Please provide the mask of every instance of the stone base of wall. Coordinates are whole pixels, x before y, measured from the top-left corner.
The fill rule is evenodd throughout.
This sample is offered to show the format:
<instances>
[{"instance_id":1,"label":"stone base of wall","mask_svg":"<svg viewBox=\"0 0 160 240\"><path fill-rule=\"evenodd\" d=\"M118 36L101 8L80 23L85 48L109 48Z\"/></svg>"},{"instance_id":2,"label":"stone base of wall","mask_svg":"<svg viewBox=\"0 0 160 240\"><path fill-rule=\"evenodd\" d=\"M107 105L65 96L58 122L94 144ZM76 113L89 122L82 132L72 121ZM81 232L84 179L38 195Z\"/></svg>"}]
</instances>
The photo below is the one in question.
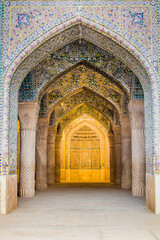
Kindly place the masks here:
<instances>
[{"instance_id":1,"label":"stone base of wall","mask_svg":"<svg viewBox=\"0 0 160 240\"><path fill-rule=\"evenodd\" d=\"M156 175L146 174L146 204L148 208L152 211L157 214L160 214L160 175Z\"/></svg>"},{"instance_id":2,"label":"stone base of wall","mask_svg":"<svg viewBox=\"0 0 160 240\"><path fill-rule=\"evenodd\" d=\"M6 214L17 208L17 175L9 175L5 176L0 176L0 214Z\"/></svg>"}]
</instances>

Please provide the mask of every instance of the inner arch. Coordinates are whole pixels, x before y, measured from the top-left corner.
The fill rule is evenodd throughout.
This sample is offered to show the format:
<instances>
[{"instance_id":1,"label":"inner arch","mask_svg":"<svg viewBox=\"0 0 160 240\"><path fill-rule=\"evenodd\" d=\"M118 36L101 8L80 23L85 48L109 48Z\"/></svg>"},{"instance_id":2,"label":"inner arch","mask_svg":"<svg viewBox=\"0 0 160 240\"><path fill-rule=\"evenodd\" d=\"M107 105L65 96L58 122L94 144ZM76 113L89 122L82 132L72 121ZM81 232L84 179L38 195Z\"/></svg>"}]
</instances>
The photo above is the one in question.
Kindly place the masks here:
<instances>
[{"instance_id":1,"label":"inner arch","mask_svg":"<svg viewBox=\"0 0 160 240\"><path fill-rule=\"evenodd\" d=\"M110 47L112 46L113 48L108 51L113 53L113 51L111 51L117 47L122 51L122 55L126 61L128 56L128 65L131 66L132 64L132 69L134 69L136 61L134 60L136 59L132 59L133 61L131 64L131 58L134 58L132 54L130 57L130 55L127 51L122 48L118 45L119 46L113 46L115 43L112 41L107 39L105 36L105 43L103 47L105 49L107 49L110 43ZM149 94L149 97L151 97L151 92L149 91L150 85L148 89L147 87L147 83L146 85L144 84L148 82L146 82L148 78L146 75L145 71L142 71L145 69L140 69L141 77L139 74L140 78L140 81L144 83L141 84L146 87L144 89L146 92L144 92ZM17 92L13 90L15 90L16 86L14 86L11 92L11 101L13 100L10 105L10 107L14 108L15 105L14 105L17 99L17 95L14 99L14 94L17 94ZM11 134L10 139L15 143L16 138L15 136L12 138L13 131L10 131ZM14 154L15 152L14 145L12 149L12 144L8 147L10 147L10 152ZM11 128L9 129L13 129L13 124L15 127L14 123L15 123L13 118L12 118L13 120L11 124ZM136 69L138 68L141 68L140 64L137 61L137 64ZM33 66L38 59L37 57L36 61L33 61L34 64L31 66ZM17 79L21 79L21 75L19 78L18 77L17 75ZM150 98L146 99L149 101L150 101ZM14 159L15 156L12 156L14 157L10 159ZM145 81L143 78L145 75ZM116 56L116 52L115 50L115 54ZM147 120L151 120L150 118ZM149 142L151 139L150 137ZM90 34L89 31L88 34ZM125 51L125 55L124 52L124 50ZM23 71L22 71L23 73L25 72ZM13 86L12 84L11 88ZM98 42L97 44L99 45ZM150 110L149 108L149 110L148 113ZM149 157L151 160L150 156ZM98 34L97 32L96 34ZM101 37L103 37L102 35ZM106 41L108 40L108 42ZM135 71L136 74L136 70ZM72 39L73 41L73 38ZM106 44L108 45L105 45ZM44 49L43 50L44 52ZM17 82L18 84L18 81ZM20 81L19 82L20 84ZM147 88L147 91L146 90ZM16 111L16 108L15 109Z\"/></svg>"},{"instance_id":2,"label":"inner arch","mask_svg":"<svg viewBox=\"0 0 160 240\"><path fill-rule=\"evenodd\" d=\"M71 122L62 130L61 134L57 133L56 142L56 168L60 165L60 170L56 169L56 182L110 182L110 161L109 157L110 153L108 136L108 132L105 127L96 120L84 114Z\"/></svg>"}]
</instances>

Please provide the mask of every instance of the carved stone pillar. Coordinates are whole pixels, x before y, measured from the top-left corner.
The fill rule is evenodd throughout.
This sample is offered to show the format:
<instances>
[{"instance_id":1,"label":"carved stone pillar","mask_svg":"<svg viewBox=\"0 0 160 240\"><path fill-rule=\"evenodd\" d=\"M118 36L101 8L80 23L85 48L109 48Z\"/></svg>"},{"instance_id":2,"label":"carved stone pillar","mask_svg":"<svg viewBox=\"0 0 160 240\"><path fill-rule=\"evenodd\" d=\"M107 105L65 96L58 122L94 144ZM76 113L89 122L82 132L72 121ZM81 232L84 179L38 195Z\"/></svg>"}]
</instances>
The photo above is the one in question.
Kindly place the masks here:
<instances>
[{"instance_id":1,"label":"carved stone pillar","mask_svg":"<svg viewBox=\"0 0 160 240\"><path fill-rule=\"evenodd\" d=\"M108 136L109 137L110 151L110 181L113 182L114 182L115 173L114 170L114 164L115 166L114 159L114 138L113 134L110 133Z\"/></svg>"},{"instance_id":2,"label":"carved stone pillar","mask_svg":"<svg viewBox=\"0 0 160 240\"><path fill-rule=\"evenodd\" d=\"M19 103L19 118L20 122L21 140L21 151L20 172L20 186L19 195L22 197L33 197L35 194L35 148L36 132L36 128L39 110L39 105L36 103Z\"/></svg>"},{"instance_id":3,"label":"carved stone pillar","mask_svg":"<svg viewBox=\"0 0 160 240\"><path fill-rule=\"evenodd\" d=\"M121 185L122 189L131 189L132 175L132 168L131 151L131 129L130 118L126 116L125 117L121 117L120 121L121 123L121 154L122 166L122 170Z\"/></svg>"},{"instance_id":4,"label":"carved stone pillar","mask_svg":"<svg viewBox=\"0 0 160 240\"><path fill-rule=\"evenodd\" d=\"M36 138L36 189L39 190L43 190L47 189L47 139L48 123L48 119L46 118L39 118L38 120Z\"/></svg>"},{"instance_id":5,"label":"carved stone pillar","mask_svg":"<svg viewBox=\"0 0 160 240\"><path fill-rule=\"evenodd\" d=\"M122 169L121 158L121 137L120 126L115 126L113 127L114 135L114 154L115 170L115 184L117 185L121 185L121 173Z\"/></svg>"},{"instance_id":6,"label":"carved stone pillar","mask_svg":"<svg viewBox=\"0 0 160 240\"><path fill-rule=\"evenodd\" d=\"M136 101L132 102L132 100L129 104L129 110L131 122L131 128L132 148L132 192L133 196L143 196L145 193L145 167L146 169L145 162L145 147L144 126L144 102L142 101Z\"/></svg>"},{"instance_id":7,"label":"carved stone pillar","mask_svg":"<svg viewBox=\"0 0 160 240\"><path fill-rule=\"evenodd\" d=\"M55 142L56 128L54 127L49 127L48 130L48 134L47 151L48 167L47 166L48 178L48 185L53 185L55 182Z\"/></svg>"},{"instance_id":8,"label":"carved stone pillar","mask_svg":"<svg viewBox=\"0 0 160 240\"><path fill-rule=\"evenodd\" d=\"M56 135L55 144L55 182L58 183L60 182L60 174L61 156L62 146L61 144L63 140L62 134L61 133L57 133ZM70 181L70 171L69 169L70 167L65 164L66 169L68 169L69 170L66 174L66 180ZM67 149L66 147L66 151L69 151L68 147Z\"/></svg>"}]
</instances>

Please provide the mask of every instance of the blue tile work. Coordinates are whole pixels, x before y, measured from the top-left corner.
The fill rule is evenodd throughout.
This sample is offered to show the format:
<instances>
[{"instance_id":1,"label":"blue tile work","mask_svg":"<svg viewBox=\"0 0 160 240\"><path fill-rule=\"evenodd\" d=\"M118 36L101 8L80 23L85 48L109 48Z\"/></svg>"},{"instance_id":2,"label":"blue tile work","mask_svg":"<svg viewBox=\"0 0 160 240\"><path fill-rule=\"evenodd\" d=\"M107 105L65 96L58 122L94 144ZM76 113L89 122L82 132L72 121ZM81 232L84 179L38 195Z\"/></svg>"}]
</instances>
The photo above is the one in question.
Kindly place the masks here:
<instances>
[{"instance_id":1,"label":"blue tile work","mask_svg":"<svg viewBox=\"0 0 160 240\"><path fill-rule=\"evenodd\" d=\"M127 95L124 94L123 96L122 103L122 115L124 116L129 114L128 110L128 106L129 100L127 96Z\"/></svg>"},{"instance_id":2,"label":"blue tile work","mask_svg":"<svg viewBox=\"0 0 160 240\"><path fill-rule=\"evenodd\" d=\"M160 0L156 0L157 23L157 33L158 37L157 35L158 41L158 66L159 78L160 76ZM158 154L156 153L155 148L154 146L156 145L153 141L153 150L154 158L152 164L153 170L153 174L160 174L160 153ZM158 110L160 114L160 80L158 85L159 101L159 106ZM159 145L160 139L160 131L159 129L155 129L157 130L156 133L157 137L158 135L159 140L157 145ZM160 121L159 120L157 115L156 121Z\"/></svg>"},{"instance_id":3,"label":"blue tile work","mask_svg":"<svg viewBox=\"0 0 160 240\"><path fill-rule=\"evenodd\" d=\"M142 100L144 97L144 95L142 87L136 75L134 74L133 74L132 89L132 98L131 96L132 100Z\"/></svg>"},{"instance_id":4,"label":"blue tile work","mask_svg":"<svg viewBox=\"0 0 160 240\"><path fill-rule=\"evenodd\" d=\"M132 21L132 25L137 25L135 24L143 25L144 19L144 13L133 13L132 15L131 13Z\"/></svg>"},{"instance_id":5,"label":"blue tile work","mask_svg":"<svg viewBox=\"0 0 160 240\"><path fill-rule=\"evenodd\" d=\"M9 1L5 3L6 19L6 23L10 25L11 34L7 39L5 45L8 49L6 57L10 60L17 56L9 53L15 52L16 54L23 49L25 44L31 44L31 41L41 36L45 32L50 30L53 26L57 26L61 23L66 22L74 18L78 15L86 19L92 20L95 24L97 23L104 27L105 26L111 27L116 32L125 36L128 41L134 42L135 45L144 52L149 58L150 53L154 50L153 56L155 65L157 61L156 57L157 53L156 48L152 50L152 40L155 36L154 31L156 31L152 27L152 18L155 17L155 1L141 1L130 2L122 1L68 1L41 1L33 2ZM11 16L11 21L9 20L9 16ZM138 34L140 30L142 34ZM151 35L153 30L153 36Z\"/></svg>"},{"instance_id":6,"label":"blue tile work","mask_svg":"<svg viewBox=\"0 0 160 240\"><path fill-rule=\"evenodd\" d=\"M159 73L160 71L160 0L158 0L156 1L157 7L157 21L158 35L158 57L159 69Z\"/></svg>"},{"instance_id":7,"label":"blue tile work","mask_svg":"<svg viewBox=\"0 0 160 240\"><path fill-rule=\"evenodd\" d=\"M34 101L38 99L38 94L47 83L54 77L59 73L78 62L85 60L85 61L95 65L99 70L102 70L117 80L128 89L128 93L131 89L133 96L134 100L143 98L143 92L142 87L138 79L129 68L119 60L111 54L105 51L93 44L86 41L82 39L81 45L78 40L67 45L53 53L50 56L49 62L44 59L34 70L35 72L37 67L38 70L34 80L32 72L28 74L22 83L19 92L19 101L22 102ZM95 79L90 78L94 76L88 76L89 84ZM131 85L133 74L134 76L133 92ZM74 82L80 80L75 76L78 79L74 79L74 74L72 78ZM54 97L57 98L59 97L58 92ZM39 71L40 68L44 68L44 71ZM43 113L44 111L42 110L42 116L46 116ZM36 91L37 95L34 97ZM48 77L42 77L43 75ZM118 86L119 82L116 83Z\"/></svg>"},{"instance_id":8,"label":"blue tile work","mask_svg":"<svg viewBox=\"0 0 160 240\"><path fill-rule=\"evenodd\" d=\"M117 84L122 85L126 88L129 93L130 89L130 84L132 80L132 76L133 72L121 61L110 53L90 42L82 39L80 45L78 40L74 41L66 45L54 52L35 67L35 79L37 98L39 93L41 92L43 88L52 78L78 63L83 61L86 64L93 68L98 69L103 72L112 77L116 80Z\"/></svg>"},{"instance_id":9,"label":"blue tile work","mask_svg":"<svg viewBox=\"0 0 160 240\"><path fill-rule=\"evenodd\" d=\"M55 127L55 110L51 113L49 121L49 126L53 127L54 125Z\"/></svg>"},{"instance_id":10,"label":"blue tile work","mask_svg":"<svg viewBox=\"0 0 160 240\"><path fill-rule=\"evenodd\" d=\"M30 18L35 18L31 15L33 14L28 14L24 13L22 14L18 14L18 25L20 29L23 29L23 26L29 26L30 24Z\"/></svg>"},{"instance_id":11,"label":"blue tile work","mask_svg":"<svg viewBox=\"0 0 160 240\"><path fill-rule=\"evenodd\" d=\"M40 106L39 117L47 117L47 96L45 93L41 100Z\"/></svg>"},{"instance_id":12,"label":"blue tile work","mask_svg":"<svg viewBox=\"0 0 160 240\"><path fill-rule=\"evenodd\" d=\"M3 85L1 75L2 77L2 68L3 70L2 63L2 40L3 34L2 36L3 30L3 1L0 1L0 132L2 132L3 125L2 124L2 119L3 103ZM0 175L1 175L2 159L2 154L0 151ZM0 140L0 148L1 150L2 139L1 137Z\"/></svg>"},{"instance_id":13,"label":"blue tile work","mask_svg":"<svg viewBox=\"0 0 160 240\"><path fill-rule=\"evenodd\" d=\"M34 94L35 96L34 92L34 88L35 90L34 85L33 75L32 71L30 72L29 72L23 81L20 88L19 93L19 102L22 102L27 100L28 101L34 101L35 99Z\"/></svg>"}]
</instances>

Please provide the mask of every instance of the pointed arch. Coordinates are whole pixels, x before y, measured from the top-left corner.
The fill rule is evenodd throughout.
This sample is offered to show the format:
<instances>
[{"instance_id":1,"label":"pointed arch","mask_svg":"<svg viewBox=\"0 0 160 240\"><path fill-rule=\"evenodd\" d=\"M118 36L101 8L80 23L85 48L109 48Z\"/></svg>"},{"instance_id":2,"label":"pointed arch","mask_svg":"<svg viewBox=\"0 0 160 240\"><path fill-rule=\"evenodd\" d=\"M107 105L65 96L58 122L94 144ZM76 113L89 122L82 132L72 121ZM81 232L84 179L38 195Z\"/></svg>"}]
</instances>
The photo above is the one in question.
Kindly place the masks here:
<instances>
[{"instance_id":1,"label":"pointed arch","mask_svg":"<svg viewBox=\"0 0 160 240\"><path fill-rule=\"evenodd\" d=\"M109 147L108 130L98 121L92 117L86 114L81 114L83 115L75 119L71 122L65 126L61 134L56 136L56 178L58 182L61 178L61 174L65 173L68 177L66 177L66 181L72 181L72 171L75 171L70 168L71 154L70 150L71 148L71 142L70 140L73 134L80 129L84 127L86 127L92 129L92 131L96 133L99 138L101 144L100 145L99 153L101 157L100 156L99 163L100 165L98 170L98 174L100 174L100 181L105 182L110 180L110 172ZM62 165L64 169L61 171L61 167ZM83 175L83 171L79 175ZM88 171L91 172L91 169Z\"/></svg>"},{"instance_id":2,"label":"pointed arch","mask_svg":"<svg viewBox=\"0 0 160 240\"><path fill-rule=\"evenodd\" d=\"M143 87L145 100L145 110L146 132L147 158L148 166L152 166L152 162L153 154L159 154L159 149L158 145L159 141L159 136L157 136L156 132L159 127L159 122L155 120L159 115L158 108L159 104L158 99L158 86L157 84L158 76L153 66L148 58L146 59L142 53L130 42L124 39L122 35L116 33L107 27L100 28L100 26L89 28L95 24L90 20L86 20L90 24L86 24L85 18L81 17L82 18L74 18L72 22L67 22L65 26L61 25L58 30L55 27L34 42L20 53L20 54L12 63L5 73L4 77L3 118L3 137L4 141L2 143L2 155L4 166L9 164L14 170L16 163L16 148L17 134L16 129L17 115L18 89L22 81L28 72L41 60L46 57L46 56L60 47L76 39L78 39L80 34L79 29L79 24L81 24L82 38L93 43L114 55L128 66L138 77ZM4 174L10 171L5 168L1 170ZM152 173L152 167L147 170ZM155 145L153 150L153 139ZM9 118L9 124L7 123Z\"/></svg>"}]
</instances>

